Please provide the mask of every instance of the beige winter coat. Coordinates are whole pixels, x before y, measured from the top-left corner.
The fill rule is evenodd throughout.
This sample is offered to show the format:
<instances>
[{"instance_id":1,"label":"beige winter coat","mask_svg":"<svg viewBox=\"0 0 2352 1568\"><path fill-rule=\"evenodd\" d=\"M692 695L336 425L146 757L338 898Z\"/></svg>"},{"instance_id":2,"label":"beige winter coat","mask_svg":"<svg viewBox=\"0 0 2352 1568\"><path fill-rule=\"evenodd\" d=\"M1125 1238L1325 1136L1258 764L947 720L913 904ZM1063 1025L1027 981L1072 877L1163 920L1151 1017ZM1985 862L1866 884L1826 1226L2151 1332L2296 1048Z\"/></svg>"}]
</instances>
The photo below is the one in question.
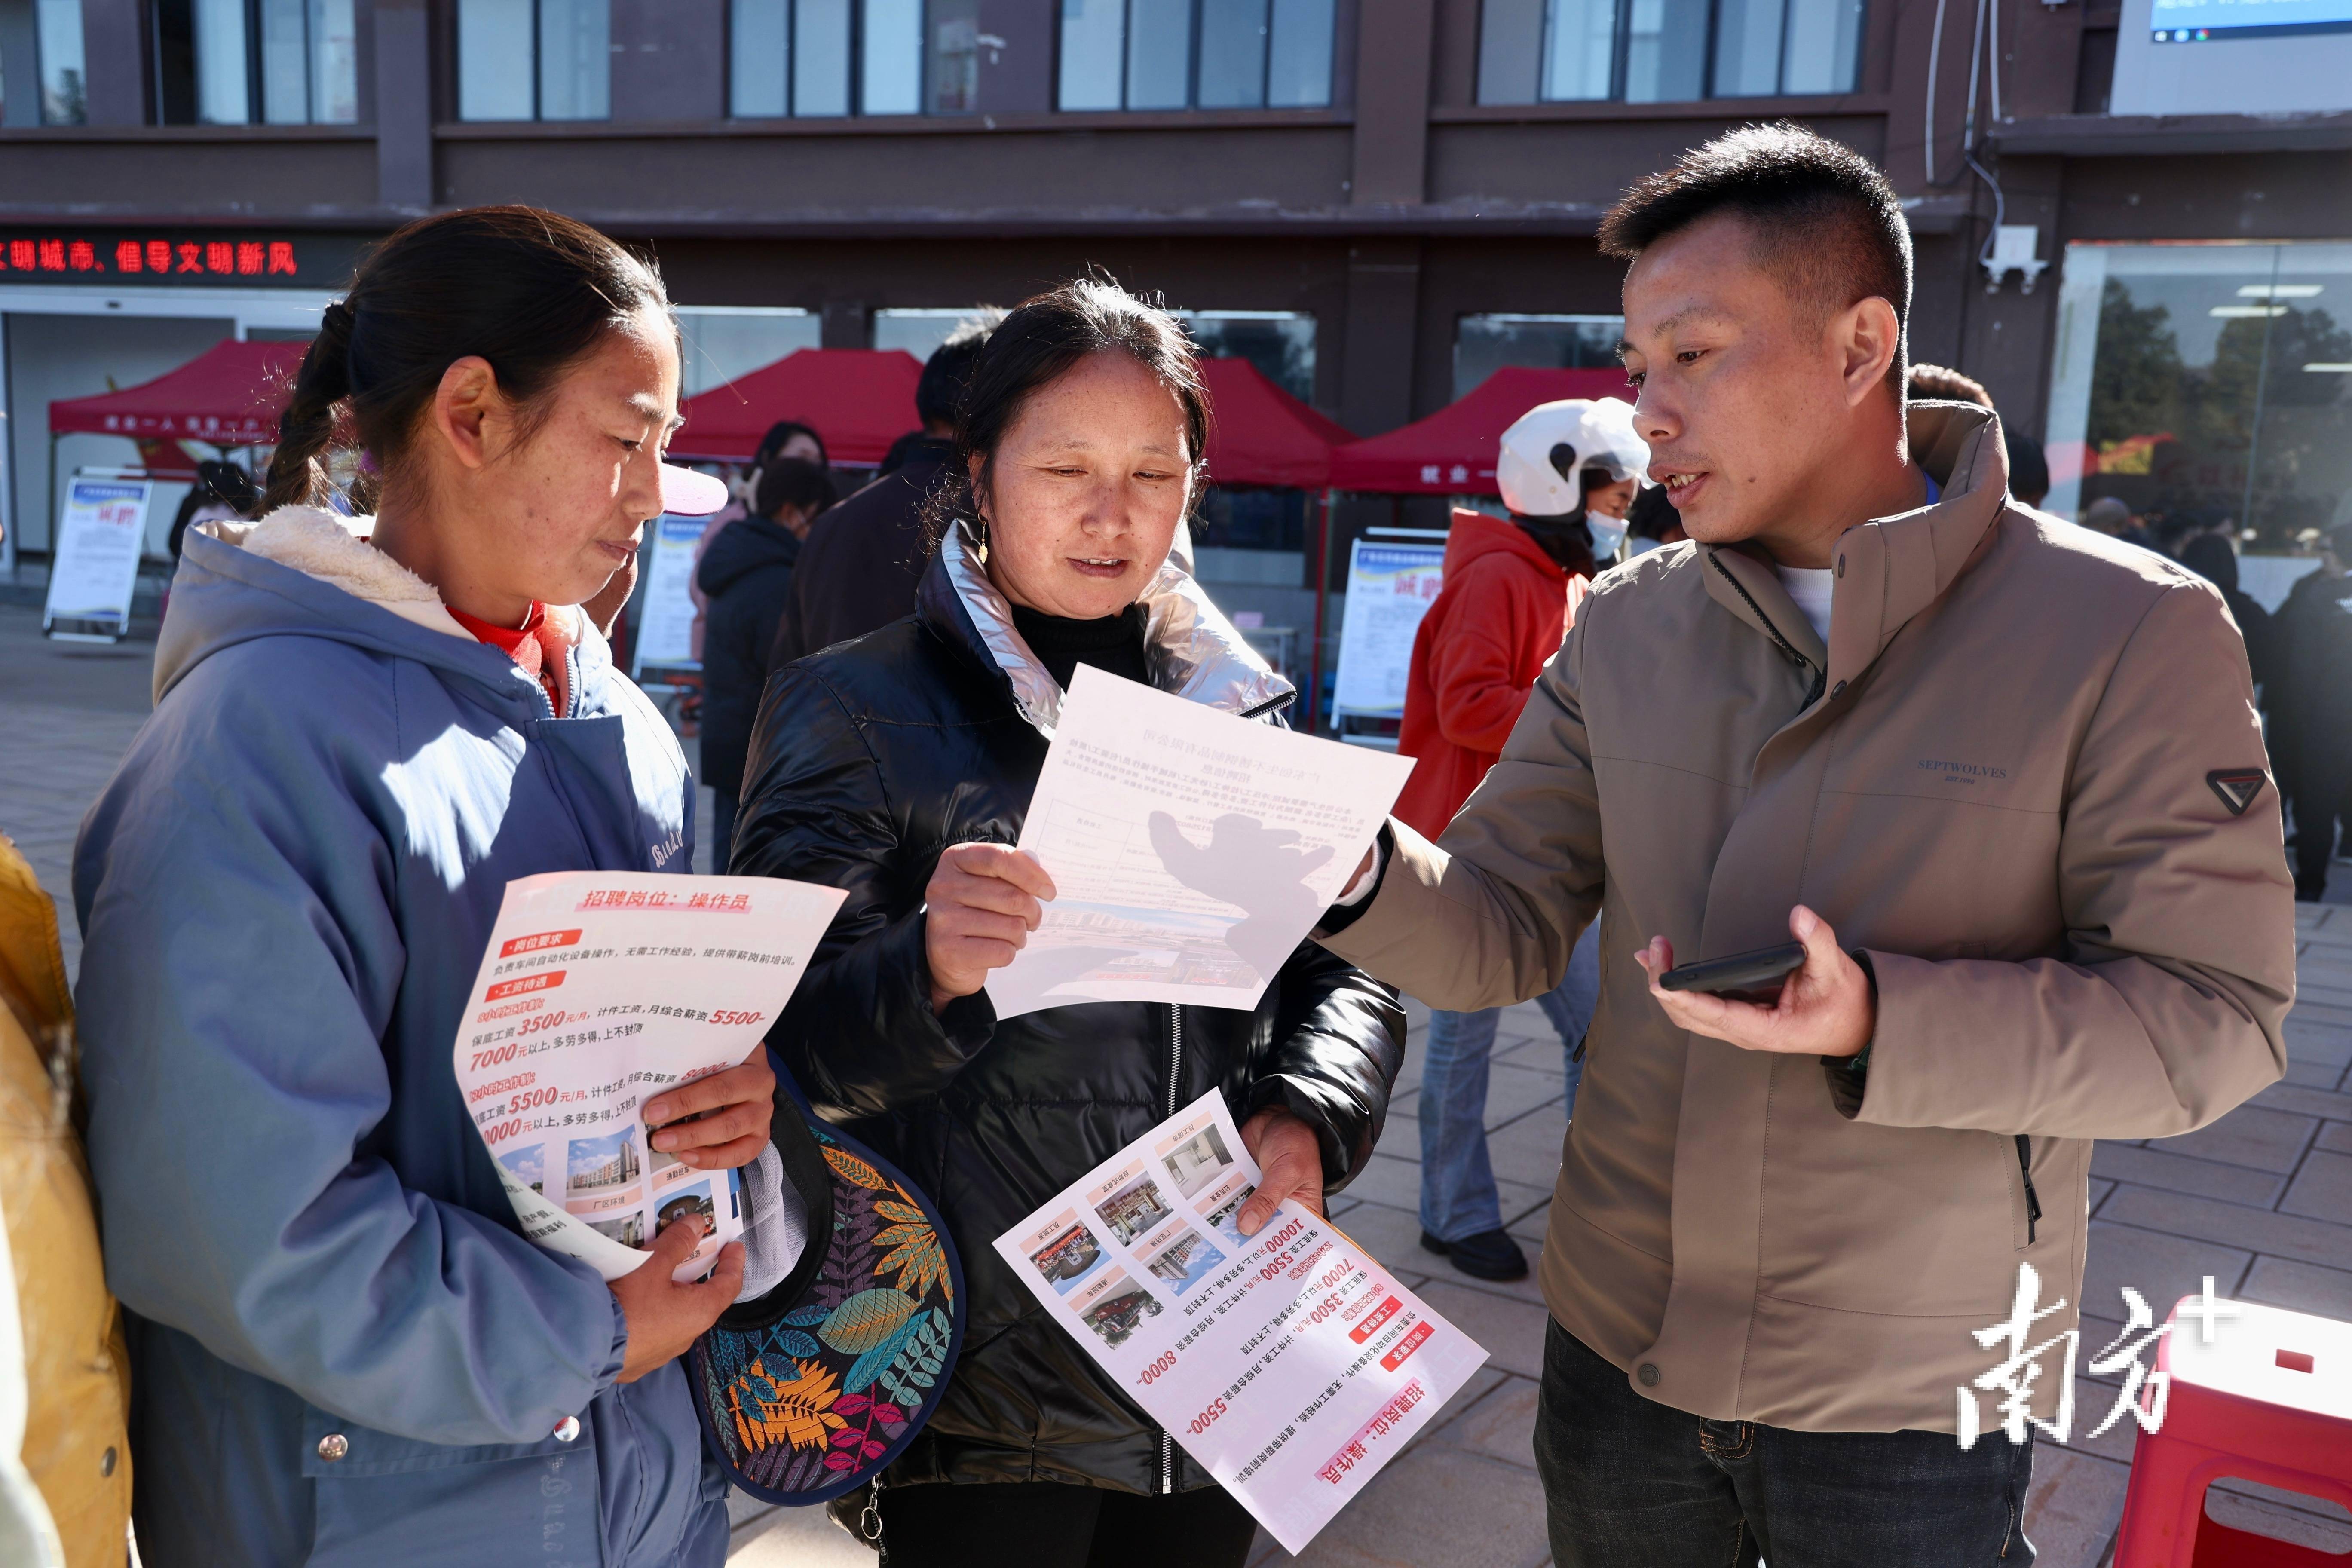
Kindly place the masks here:
<instances>
[{"instance_id":1,"label":"beige winter coat","mask_svg":"<svg viewBox=\"0 0 2352 1568\"><path fill-rule=\"evenodd\" d=\"M2071 1329L2083 1277L2090 1140L2173 1135L2204 1125L2280 1077L2294 979L2293 904L2276 797L2266 770L2242 644L2216 590L2164 559L2006 501L2006 455L1984 411L1941 404L1911 414L1914 458L1945 486L1940 504L1859 526L1842 537L1827 650L1759 553L1685 544L1647 553L1600 580L1492 772L1434 847L1401 825L1378 895L1328 946L1436 1007L1473 1010L1538 995L1559 980L1580 931L1600 911L1602 986L1540 1272L1551 1314L1653 1399L1690 1414L1812 1430L1954 1429L1957 1389L1999 1360L1969 1336L2007 1318L2023 1260L2067 1310L2036 1325L2036 1340ZM1780 942L1797 901L1819 910L1874 969L1879 1014L1863 1094L1822 1058L1751 1053L1670 1026L1632 955L1654 932L1685 963ZM2029 1134L2033 1222L2017 1134Z\"/></svg>"}]
</instances>

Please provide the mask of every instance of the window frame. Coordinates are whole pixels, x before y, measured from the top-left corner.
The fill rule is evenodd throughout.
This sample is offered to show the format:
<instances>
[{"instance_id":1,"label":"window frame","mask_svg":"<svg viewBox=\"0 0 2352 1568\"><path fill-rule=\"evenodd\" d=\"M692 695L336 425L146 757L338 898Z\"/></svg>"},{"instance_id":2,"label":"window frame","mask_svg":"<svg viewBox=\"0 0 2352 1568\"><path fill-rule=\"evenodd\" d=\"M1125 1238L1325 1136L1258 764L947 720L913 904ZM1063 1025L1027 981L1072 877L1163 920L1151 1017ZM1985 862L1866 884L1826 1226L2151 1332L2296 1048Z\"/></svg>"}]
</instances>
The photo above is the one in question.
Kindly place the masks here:
<instances>
[{"instance_id":1,"label":"window frame","mask_svg":"<svg viewBox=\"0 0 2352 1568\"><path fill-rule=\"evenodd\" d=\"M239 0L243 24L246 118L236 121L213 121L201 119L200 91L192 91L186 120L173 120L169 116L161 12L169 0L152 0L142 8L152 123L207 126L231 125L283 130L296 126L356 126L365 123L358 5L354 4L352 44L352 119L329 120L319 118L319 42L312 33L312 0L302 0L303 64L301 74L304 117L297 121L268 120L261 0ZM194 28L194 0L178 0L190 17L189 64L192 89L195 79Z\"/></svg>"},{"instance_id":2,"label":"window frame","mask_svg":"<svg viewBox=\"0 0 2352 1568\"><path fill-rule=\"evenodd\" d=\"M1204 0L1188 0L1186 100L1181 107L1137 107L1130 104L1130 45L1136 0L1120 0L1118 105L1068 108L1062 103L1062 68L1065 52L1064 17L1058 4L1055 9L1051 68L1054 114L1310 114L1328 111L1339 103L1340 92L1339 47L1345 27L1342 0L1324 0L1330 11L1324 99L1320 103L1276 105L1271 102L1275 66L1276 9L1279 0L1260 0L1264 7L1263 40L1258 65L1258 89L1256 103L1203 106L1200 98Z\"/></svg>"},{"instance_id":3,"label":"window frame","mask_svg":"<svg viewBox=\"0 0 2352 1568\"><path fill-rule=\"evenodd\" d=\"M1605 104L1639 106L1846 97L1862 90L1874 23L1888 7L1887 0L1850 0L1860 11L1847 80L1843 86L1796 91L1780 89L1767 93L1718 91L1717 81L1727 0L1706 0L1706 47L1698 74L1703 91L1699 97L1632 100L1627 97L1633 14L1639 0L1613 0L1611 38L1610 87L1605 98L1547 96L1548 60L1558 0L1538 0L1536 30L1530 43L1535 65L1535 96L1523 100L1489 100L1478 95L1485 78L1486 16L1496 0L1481 0L1476 55L1472 72L1473 101L1477 108L1518 108ZM1775 71L1776 82L1785 82L1789 73L1788 47L1794 5L1782 0Z\"/></svg>"},{"instance_id":4,"label":"window frame","mask_svg":"<svg viewBox=\"0 0 2352 1568\"><path fill-rule=\"evenodd\" d=\"M803 112L799 107L800 0L775 0L784 10L783 111L780 114L743 112L739 107L735 65L736 4L731 0L725 13L723 54L727 63L726 119L762 124L806 121L931 118L950 120L975 117L981 110L940 110L933 109L933 0L915 0L920 14L915 54L916 108L912 112L898 110L877 111L866 109L866 99L869 0L846 0L849 18L843 112Z\"/></svg>"},{"instance_id":5,"label":"window frame","mask_svg":"<svg viewBox=\"0 0 2352 1568\"><path fill-rule=\"evenodd\" d=\"M466 0L451 0L441 11L446 20L440 37L444 39L449 112L452 122L470 126L526 126L604 125L612 123L612 51L608 46L604 56L605 83L605 112L600 116L550 116L545 112L544 0L530 0L530 113L528 118L468 119L464 113L465 88L462 9ZM609 46L613 19L611 0L606 0L606 38Z\"/></svg>"}]
</instances>

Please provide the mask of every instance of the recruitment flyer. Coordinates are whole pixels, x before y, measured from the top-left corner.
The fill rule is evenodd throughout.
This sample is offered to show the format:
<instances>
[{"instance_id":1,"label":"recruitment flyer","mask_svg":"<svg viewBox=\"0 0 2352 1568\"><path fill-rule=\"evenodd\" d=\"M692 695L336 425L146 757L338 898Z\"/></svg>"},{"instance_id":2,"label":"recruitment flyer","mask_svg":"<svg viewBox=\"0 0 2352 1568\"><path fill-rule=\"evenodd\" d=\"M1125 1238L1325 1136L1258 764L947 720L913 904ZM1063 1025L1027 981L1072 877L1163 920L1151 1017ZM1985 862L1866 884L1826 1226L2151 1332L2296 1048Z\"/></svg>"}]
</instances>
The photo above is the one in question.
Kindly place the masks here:
<instances>
[{"instance_id":1,"label":"recruitment flyer","mask_svg":"<svg viewBox=\"0 0 2352 1568\"><path fill-rule=\"evenodd\" d=\"M1331 1223L1286 1200L1254 1237L1242 1236L1236 1217L1260 1178L1221 1096L1212 1091L1103 1163L995 1241L997 1250L1070 1335L1290 1552L1297 1553L1486 1361L1486 1352L1433 1310Z\"/></svg>"},{"instance_id":2,"label":"recruitment flyer","mask_svg":"<svg viewBox=\"0 0 2352 1568\"><path fill-rule=\"evenodd\" d=\"M1018 840L1053 877L1058 893L1013 962L989 974L986 990L999 1019L1075 1002L1120 1000L1252 1009L1286 961L1346 886L1412 771L1413 762L1251 721L1081 664L1067 694Z\"/></svg>"},{"instance_id":3,"label":"recruitment flyer","mask_svg":"<svg viewBox=\"0 0 2352 1568\"><path fill-rule=\"evenodd\" d=\"M663 1226L698 1214L714 1227L677 1277L688 1280L707 1272L718 1248L744 1229L735 1172L696 1168L651 1145L641 1106L675 1084L741 1064L761 1048L845 893L780 879L582 871L528 877L509 883L455 1045L457 1081L530 1239L593 1264L607 1280L635 1270Z\"/></svg>"}]
</instances>

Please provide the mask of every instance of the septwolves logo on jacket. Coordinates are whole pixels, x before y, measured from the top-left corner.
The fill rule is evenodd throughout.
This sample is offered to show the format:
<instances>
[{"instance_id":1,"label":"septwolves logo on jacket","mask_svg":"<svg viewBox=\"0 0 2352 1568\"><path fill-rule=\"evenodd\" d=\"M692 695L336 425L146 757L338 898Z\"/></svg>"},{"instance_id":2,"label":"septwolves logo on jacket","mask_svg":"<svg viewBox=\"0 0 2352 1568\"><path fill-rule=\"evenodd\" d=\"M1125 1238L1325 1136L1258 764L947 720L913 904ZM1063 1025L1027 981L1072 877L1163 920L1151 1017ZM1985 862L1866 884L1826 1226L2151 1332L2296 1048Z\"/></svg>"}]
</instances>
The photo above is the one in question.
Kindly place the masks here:
<instances>
[{"instance_id":1,"label":"septwolves logo on jacket","mask_svg":"<svg viewBox=\"0 0 2352 1568\"><path fill-rule=\"evenodd\" d=\"M2010 775L2005 768L1981 763L1922 758L1916 764L1920 769L1940 774L1943 782L1948 784L1973 784L1979 782L2006 780Z\"/></svg>"},{"instance_id":2,"label":"septwolves logo on jacket","mask_svg":"<svg viewBox=\"0 0 2352 1568\"><path fill-rule=\"evenodd\" d=\"M2258 769L2219 769L2207 774L2207 782L2233 816L2242 816L2259 795L2266 779L2265 772Z\"/></svg>"}]
</instances>

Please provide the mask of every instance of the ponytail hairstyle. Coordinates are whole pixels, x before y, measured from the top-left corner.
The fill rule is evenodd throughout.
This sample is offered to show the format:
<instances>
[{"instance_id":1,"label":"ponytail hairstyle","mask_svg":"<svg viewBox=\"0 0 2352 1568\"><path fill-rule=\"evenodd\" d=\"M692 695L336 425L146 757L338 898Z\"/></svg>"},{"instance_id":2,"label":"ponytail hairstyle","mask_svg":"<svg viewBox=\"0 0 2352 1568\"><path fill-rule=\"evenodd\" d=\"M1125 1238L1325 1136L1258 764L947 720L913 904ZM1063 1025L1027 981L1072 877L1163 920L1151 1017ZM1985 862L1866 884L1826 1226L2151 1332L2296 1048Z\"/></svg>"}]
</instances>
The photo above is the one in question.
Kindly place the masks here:
<instances>
[{"instance_id":1,"label":"ponytail hairstyle","mask_svg":"<svg viewBox=\"0 0 2352 1568\"><path fill-rule=\"evenodd\" d=\"M325 504L334 491L323 460L342 428L355 436L363 458L351 498L357 510L373 510L383 478L398 474L448 365L470 354L488 362L501 394L522 407L528 435L534 408L564 370L594 349L604 334L650 309L670 321L669 302L656 270L593 228L557 214L520 205L463 209L416 221L394 233L362 262L345 298L329 306L296 376L268 478L262 510L289 504Z\"/></svg>"},{"instance_id":2,"label":"ponytail hairstyle","mask_svg":"<svg viewBox=\"0 0 2352 1568\"><path fill-rule=\"evenodd\" d=\"M1106 273L1070 280L1023 302L989 331L971 365L955 416L955 458L924 510L933 548L958 518L966 518L985 535L980 502L988 498L992 458L1030 399L1091 355L1108 351L1125 353L1146 370L1176 399L1183 416L1196 500L1204 471L1210 410L1193 345L1178 320L1164 310L1127 291ZM981 459L977 482L969 476L973 457Z\"/></svg>"}]
</instances>

